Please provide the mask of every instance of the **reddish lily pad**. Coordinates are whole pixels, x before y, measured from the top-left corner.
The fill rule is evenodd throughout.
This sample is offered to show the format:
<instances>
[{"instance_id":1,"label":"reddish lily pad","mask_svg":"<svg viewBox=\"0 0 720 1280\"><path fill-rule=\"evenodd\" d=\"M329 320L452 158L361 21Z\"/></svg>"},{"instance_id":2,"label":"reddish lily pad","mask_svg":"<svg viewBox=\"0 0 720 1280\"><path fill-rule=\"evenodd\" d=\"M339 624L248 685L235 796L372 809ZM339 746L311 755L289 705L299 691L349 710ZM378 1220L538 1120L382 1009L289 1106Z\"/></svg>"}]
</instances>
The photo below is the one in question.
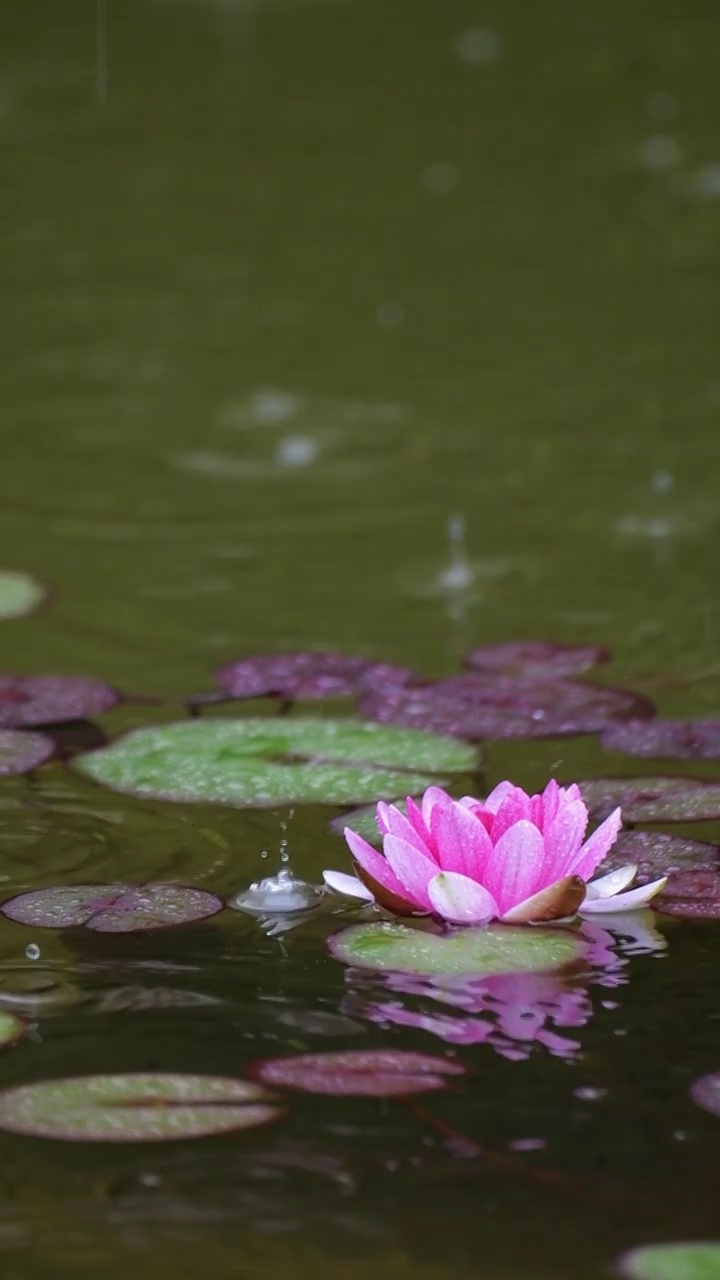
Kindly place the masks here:
<instances>
[{"instance_id":1,"label":"reddish lily pad","mask_svg":"<svg viewBox=\"0 0 720 1280\"><path fill-rule=\"evenodd\" d=\"M295 700L303 700L353 696L364 690L382 690L402 687L414 678L414 673L408 669L382 663L372 663L359 657L329 652L300 652L294 653L260 655L240 660L223 668L216 673L216 680L231 698L241 699L274 696Z\"/></svg>"},{"instance_id":2,"label":"reddish lily pad","mask_svg":"<svg viewBox=\"0 0 720 1280\"><path fill-rule=\"evenodd\" d=\"M653 715L653 705L633 691L566 679L532 683L477 673L457 676L425 686L368 693L361 700L361 711L371 720L414 727L470 740L513 738L533 738L576 735L602 731L613 719Z\"/></svg>"},{"instance_id":3,"label":"reddish lily pad","mask_svg":"<svg viewBox=\"0 0 720 1280\"><path fill-rule=\"evenodd\" d=\"M654 904L662 913L689 919L720 919L720 869L713 870L688 870L679 872L671 876L665 890L656 899Z\"/></svg>"},{"instance_id":4,"label":"reddish lily pad","mask_svg":"<svg viewBox=\"0 0 720 1280\"><path fill-rule=\"evenodd\" d=\"M673 884L676 872L720 870L720 847L714 844L654 831L643 831L633 830L621 833L604 861L598 874L603 874L631 864L637 864L640 882L645 882L669 875Z\"/></svg>"},{"instance_id":5,"label":"reddish lily pad","mask_svg":"<svg viewBox=\"0 0 720 1280\"><path fill-rule=\"evenodd\" d=\"M550 681L584 672L608 661L611 653L603 647L597 646L575 647L554 643L531 641L523 641L480 646L465 654L464 665L472 671L513 678L532 683Z\"/></svg>"},{"instance_id":6,"label":"reddish lily pad","mask_svg":"<svg viewBox=\"0 0 720 1280\"><path fill-rule=\"evenodd\" d=\"M690 1095L693 1101L705 1110L720 1117L720 1072L707 1074L697 1079L690 1088Z\"/></svg>"},{"instance_id":7,"label":"reddish lily pad","mask_svg":"<svg viewBox=\"0 0 720 1280\"><path fill-rule=\"evenodd\" d=\"M14 728L39 726L81 719L104 712L119 703L120 695L102 682L86 678L59 676L37 676L23 677L0 674L0 726Z\"/></svg>"},{"instance_id":8,"label":"reddish lily pad","mask_svg":"<svg viewBox=\"0 0 720 1280\"><path fill-rule=\"evenodd\" d=\"M633 756L672 759L698 759L711 760L720 759L720 720L714 719L700 720L686 720L660 719L651 721L635 720L610 726L602 733L601 744L607 749Z\"/></svg>"},{"instance_id":9,"label":"reddish lily pad","mask_svg":"<svg viewBox=\"0 0 720 1280\"><path fill-rule=\"evenodd\" d=\"M0 730L0 776L27 773L44 763L54 754L55 744L51 739L40 733L15 730Z\"/></svg>"},{"instance_id":10,"label":"reddish lily pad","mask_svg":"<svg viewBox=\"0 0 720 1280\"><path fill-rule=\"evenodd\" d=\"M0 1128L21 1134L69 1141L116 1142L148 1142L180 1140L214 1135L253 1127L279 1118L283 1111L262 1087L248 1081L209 1075L170 1073L131 1073L71 1077L20 1085L0 1092Z\"/></svg>"},{"instance_id":11,"label":"reddish lily pad","mask_svg":"<svg viewBox=\"0 0 720 1280\"><path fill-rule=\"evenodd\" d=\"M13 1043L25 1035L27 1030L27 1026L23 1019L13 1013L0 1010L0 1047Z\"/></svg>"},{"instance_id":12,"label":"reddish lily pad","mask_svg":"<svg viewBox=\"0 0 720 1280\"><path fill-rule=\"evenodd\" d=\"M382 1097L405 1096L444 1089L449 1078L464 1075L466 1070L456 1061L429 1055L399 1050L355 1050L343 1052L315 1053L263 1060L251 1067L252 1075L266 1085L315 1094Z\"/></svg>"},{"instance_id":13,"label":"reddish lily pad","mask_svg":"<svg viewBox=\"0 0 720 1280\"><path fill-rule=\"evenodd\" d=\"M94 932L105 933L128 933L183 925L204 920L219 913L225 907L222 899L204 890L170 883L155 883L141 886L118 883L106 885L90 885L58 886L24 893L4 902L0 909L7 918L31 927L60 929L84 927Z\"/></svg>"},{"instance_id":14,"label":"reddish lily pad","mask_svg":"<svg viewBox=\"0 0 720 1280\"><path fill-rule=\"evenodd\" d=\"M608 816L617 806L621 806L624 821L648 823L710 821L720 818L720 783L693 778L659 775L628 778L611 777L587 779L578 784L592 819L601 820Z\"/></svg>"}]
</instances>

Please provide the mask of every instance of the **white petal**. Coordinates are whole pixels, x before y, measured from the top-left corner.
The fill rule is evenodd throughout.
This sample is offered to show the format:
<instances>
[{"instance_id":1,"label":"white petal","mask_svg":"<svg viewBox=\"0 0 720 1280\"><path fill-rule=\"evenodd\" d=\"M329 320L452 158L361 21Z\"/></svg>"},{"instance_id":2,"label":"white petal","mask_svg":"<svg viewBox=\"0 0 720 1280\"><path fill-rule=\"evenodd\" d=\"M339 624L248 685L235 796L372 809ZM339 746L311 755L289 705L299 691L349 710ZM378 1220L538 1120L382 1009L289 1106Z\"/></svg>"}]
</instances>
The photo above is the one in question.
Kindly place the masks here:
<instances>
[{"instance_id":1,"label":"white petal","mask_svg":"<svg viewBox=\"0 0 720 1280\"><path fill-rule=\"evenodd\" d=\"M322 873L325 884L332 890L342 895L362 899L369 902L374 902L374 896L366 886L357 878L348 874L332 870L326 870Z\"/></svg>"},{"instance_id":2,"label":"white petal","mask_svg":"<svg viewBox=\"0 0 720 1280\"><path fill-rule=\"evenodd\" d=\"M591 899L611 897L623 891L633 882L637 874L637 865L630 864L614 871L587 884L587 897Z\"/></svg>"},{"instance_id":3,"label":"white petal","mask_svg":"<svg viewBox=\"0 0 720 1280\"><path fill-rule=\"evenodd\" d=\"M590 899L586 898L579 910L583 914L615 913L640 909L646 905L648 901L661 891L667 883L667 876L651 883L612 897Z\"/></svg>"}]
</instances>

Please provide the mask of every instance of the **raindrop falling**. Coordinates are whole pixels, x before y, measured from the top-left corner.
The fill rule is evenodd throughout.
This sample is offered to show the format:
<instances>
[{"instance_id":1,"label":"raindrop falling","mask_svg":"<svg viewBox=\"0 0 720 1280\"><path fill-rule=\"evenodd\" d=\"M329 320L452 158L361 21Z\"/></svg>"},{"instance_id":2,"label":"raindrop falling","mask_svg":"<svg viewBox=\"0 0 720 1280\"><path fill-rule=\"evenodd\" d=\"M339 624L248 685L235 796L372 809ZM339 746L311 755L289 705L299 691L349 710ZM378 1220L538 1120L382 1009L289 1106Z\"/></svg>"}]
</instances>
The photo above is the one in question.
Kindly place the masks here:
<instances>
[{"instance_id":1,"label":"raindrop falling","mask_svg":"<svg viewBox=\"0 0 720 1280\"><path fill-rule=\"evenodd\" d=\"M465 517L459 513L448 517L447 527L448 563L439 575L438 584L442 590L450 592L466 591L474 584L475 574L467 554Z\"/></svg>"}]
</instances>

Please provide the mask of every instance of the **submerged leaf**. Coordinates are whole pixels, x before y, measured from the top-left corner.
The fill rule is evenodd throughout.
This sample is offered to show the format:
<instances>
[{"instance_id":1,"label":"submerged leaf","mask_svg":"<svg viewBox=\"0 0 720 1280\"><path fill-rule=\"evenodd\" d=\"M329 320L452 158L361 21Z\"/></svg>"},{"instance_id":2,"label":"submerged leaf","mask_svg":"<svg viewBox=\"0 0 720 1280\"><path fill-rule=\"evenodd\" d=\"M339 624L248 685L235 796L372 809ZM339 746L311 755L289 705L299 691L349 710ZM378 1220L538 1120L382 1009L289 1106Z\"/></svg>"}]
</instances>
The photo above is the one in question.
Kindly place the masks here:
<instances>
[{"instance_id":1,"label":"submerged leaf","mask_svg":"<svg viewBox=\"0 0 720 1280\"><path fill-rule=\"evenodd\" d=\"M478 765L474 749L427 733L388 728L356 721L292 718L248 718L189 721L135 730L104 749L76 758L72 767L99 782L123 792L187 802L200 801L257 807L297 803L349 804L395 796L407 790L419 790L438 780L428 773L404 772L408 770L470 771Z\"/></svg>"},{"instance_id":2,"label":"submerged leaf","mask_svg":"<svg viewBox=\"0 0 720 1280\"><path fill-rule=\"evenodd\" d=\"M447 974L484 976L488 975L553 970L571 964L584 954L586 946L581 935L566 929L532 928L497 925L486 929L478 928L455 929L447 934L438 934L394 923L377 922L352 926L332 936L328 943L332 955L344 964L381 971L402 971L428 975Z\"/></svg>"},{"instance_id":3,"label":"submerged leaf","mask_svg":"<svg viewBox=\"0 0 720 1280\"><path fill-rule=\"evenodd\" d=\"M609 726L602 735L601 744L607 749L633 756L672 759L698 759L713 760L720 759L720 719L684 720L661 719L652 721L632 720L625 723Z\"/></svg>"},{"instance_id":4,"label":"submerged leaf","mask_svg":"<svg viewBox=\"0 0 720 1280\"><path fill-rule=\"evenodd\" d=\"M663 1243L638 1247L623 1254L618 1261L617 1268L620 1274L628 1280L720 1280L720 1242L700 1242Z\"/></svg>"},{"instance_id":5,"label":"submerged leaf","mask_svg":"<svg viewBox=\"0 0 720 1280\"><path fill-rule=\"evenodd\" d=\"M63 676L28 676L0 675L0 726L20 728L46 725L80 719L107 711L118 703L120 695L102 682L86 678Z\"/></svg>"},{"instance_id":6,"label":"submerged leaf","mask_svg":"<svg viewBox=\"0 0 720 1280\"><path fill-rule=\"evenodd\" d=\"M588 807L592 819L600 820L608 816L617 806L621 806L624 822L687 822L720 819L720 783L693 778L660 775L660 776L624 778L612 777L587 779L579 783L583 799Z\"/></svg>"},{"instance_id":7,"label":"submerged leaf","mask_svg":"<svg viewBox=\"0 0 720 1280\"><path fill-rule=\"evenodd\" d=\"M264 1060L253 1065L251 1072L255 1078L270 1086L318 1094L348 1096L373 1096L380 1097L405 1096L443 1089L447 1086L448 1078L466 1074L463 1066L455 1060L400 1050L350 1050L345 1052L315 1053Z\"/></svg>"},{"instance_id":8,"label":"submerged leaf","mask_svg":"<svg viewBox=\"0 0 720 1280\"><path fill-rule=\"evenodd\" d=\"M84 927L98 933L127 933L182 925L206 919L220 912L224 906L222 899L204 890L170 883L158 883L139 886L117 883L104 886L94 885L57 886L21 894L3 903L0 910L9 919L32 927L57 929Z\"/></svg>"},{"instance_id":9,"label":"submerged leaf","mask_svg":"<svg viewBox=\"0 0 720 1280\"><path fill-rule=\"evenodd\" d=\"M19 571L9 570L0 570L0 620L10 620L20 618L30 613L44 600L46 593L45 588L31 575Z\"/></svg>"},{"instance_id":10,"label":"submerged leaf","mask_svg":"<svg viewBox=\"0 0 720 1280\"><path fill-rule=\"evenodd\" d=\"M78 1076L17 1086L0 1092L0 1128L17 1133L68 1141L119 1142L171 1141L219 1134L252 1127L278 1118L283 1112L261 1086L247 1081L217 1076L160 1072Z\"/></svg>"},{"instance_id":11,"label":"submerged leaf","mask_svg":"<svg viewBox=\"0 0 720 1280\"><path fill-rule=\"evenodd\" d=\"M230 697L239 699L275 696L296 700L353 696L364 690L380 691L404 686L415 677L411 670L384 663L373 663L360 657L328 652L309 652L265 654L239 660L219 670L215 679Z\"/></svg>"},{"instance_id":12,"label":"submerged leaf","mask_svg":"<svg viewBox=\"0 0 720 1280\"><path fill-rule=\"evenodd\" d=\"M532 641L521 641L479 646L465 654L464 665L473 671L509 677L531 683L539 683L581 673L610 660L609 650L599 646L574 647L555 643Z\"/></svg>"},{"instance_id":13,"label":"submerged leaf","mask_svg":"<svg viewBox=\"0 0 720 1280\"><path fill-rule=\"evenodd\" d=\"M0 775L12 775L30 772L48 760L54 754L55 744L51 739L37 732L25 732L18 730L0 730Z\"/></svg>"}]
</instances>

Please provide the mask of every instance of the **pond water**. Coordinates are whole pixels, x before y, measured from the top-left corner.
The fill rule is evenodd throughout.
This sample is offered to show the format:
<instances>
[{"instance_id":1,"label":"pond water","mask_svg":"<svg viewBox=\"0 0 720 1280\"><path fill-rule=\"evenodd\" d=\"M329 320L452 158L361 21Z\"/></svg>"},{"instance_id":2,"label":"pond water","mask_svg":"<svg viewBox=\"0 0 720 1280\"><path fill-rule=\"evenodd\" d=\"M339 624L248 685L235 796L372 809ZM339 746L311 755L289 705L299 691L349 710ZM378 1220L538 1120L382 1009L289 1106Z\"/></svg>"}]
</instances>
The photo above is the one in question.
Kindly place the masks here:
<instances>
[{"instance_id":1,"label":"pond water","mask_svg":"<svg viewBox=\"0 0 720 1280\"><path fill-rule=\"evenodd\" d=\"M0 622L0 671L88 675L162 703L130 702L97 719L108 732L181 718L186 698L211 688L214 669L252 652L329 648L448 675L471 644L538 637L613 648L606 679L643 690L670 716L717 714L720 359L715 314L720 275L718 12L702 0L632 12L615 0L545 6L422 0L25 0L4 14L0 72L2 344L0 562L49 584L48 605L24 619ZM294 1095L287 1117L262 1129L177 1143L108 1145L1 1134L0 1252L7 1280L57 1276L242 1276L428 1278L443 1276L601 1278L627 1247L717 1236L717 1118L690 1100L691 1082L719 1069L718 923L664 919L612 953L625 964L586 975L541 1040L519 1040L514 1014L557 990L499 988L493 1041L473 1043L458 1006L349 972L326 952L325 935L352 920L337 903L296 928L264 929L254 916L231 911L188 930L121 938L0 923L1 1007L26 1010L31 1034L1 1054L0 1085L100 1072L196 1072L238 1077L253 1060L299 1052L386 1047L452 1057L471 1073L456 1087L416 1100ZM31 776L0 780L2 897L59 883L179 880L230 898L282 865L312 884L346 855L322 805L247 810L123 797L53 763ZM489 744L480 792L508 776L525 787L605 773L692 773L718 779L718 765L629 763L582 737ZM673 828L698 839L720 839L720 823Z\"/></svg>"}]
</instances>

